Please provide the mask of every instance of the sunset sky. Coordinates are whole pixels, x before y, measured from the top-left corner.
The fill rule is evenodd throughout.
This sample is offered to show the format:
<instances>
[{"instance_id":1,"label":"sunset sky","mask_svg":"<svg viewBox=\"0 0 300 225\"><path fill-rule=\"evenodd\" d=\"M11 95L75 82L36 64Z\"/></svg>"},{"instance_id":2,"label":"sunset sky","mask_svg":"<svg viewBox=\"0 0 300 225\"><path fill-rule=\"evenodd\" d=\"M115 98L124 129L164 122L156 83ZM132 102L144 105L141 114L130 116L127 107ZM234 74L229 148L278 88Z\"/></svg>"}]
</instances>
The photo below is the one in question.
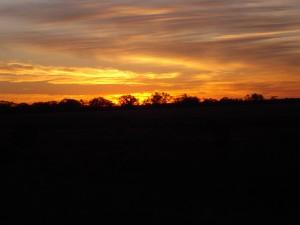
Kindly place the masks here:
<instances>
[{"instance_id":1,"label":"sunset sky","mask_svg":"<svg viewBox=\"0 0 300 225\"><path fill-rule=\"evenodd\" d=\"M67 97L87 99L96 96L112 97L124 94L134 94L138 96L144 96L155 91L164 91L174 95L185 93L202 97L219 98L223 96L240 97L253 92L258 92L267 96L300 97L300 0L144 0L0 0L0 99L21 102L57 100Z\"/></svg>"}]
</instances>

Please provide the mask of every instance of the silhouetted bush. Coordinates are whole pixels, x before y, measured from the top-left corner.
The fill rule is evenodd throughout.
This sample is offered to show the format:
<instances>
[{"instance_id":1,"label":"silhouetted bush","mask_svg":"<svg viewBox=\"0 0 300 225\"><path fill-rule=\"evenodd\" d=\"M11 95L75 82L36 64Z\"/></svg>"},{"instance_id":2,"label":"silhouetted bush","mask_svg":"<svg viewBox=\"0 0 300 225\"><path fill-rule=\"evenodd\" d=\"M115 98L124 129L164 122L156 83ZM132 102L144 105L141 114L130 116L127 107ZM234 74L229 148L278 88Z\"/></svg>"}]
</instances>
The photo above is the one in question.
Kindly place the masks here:
<instances>
[{"instance_id":1,"label":"silhouetted bush","mask_svg":"<svg viewBox=\"0 0 300 225\"><path fill-rule=\"evenodd\" d=\"M95 98L90 101L89 102L89 107L96 110L97 109L110 108L114 106L114 103L113 102L102 97L97 97L99 98Z\"/></svg>"},{"instance_id":2,"label":"silhouetted bush","mask_svg":"<svg viewBox=\"0 0 300 225\"><path fill-rule=\"evenodd\" d=\"M236 99L225 97L224 97L218 101L222 104L232 104L241 103L242 101L242 99Z\"/></svg>"},{"instance_id":3,"label":"silhouetted bush","mask_svg":"<svg viewBox=\"0 0 300 225\"><path fill-rule=\"evenodd\" d=\"M175 98L174 103L175 105L180 106L198 106L200 103L200 99L198 97L194 96L188 96L187 94L183 94L182 96Z\"/></svg>"},{"instance_id":4,"label":"silhouetted bush","mask_svg":"<svg viewBox=\"0 0 300 225\"><path fill-rule=\"evenodd\" d=\"M16 111L21 112L26 112L30 110L31 108L31 106L29 104L25 103L19 103L21 104L17 104L15 107Z\"/></svg>"},{"instance_id":5,"label":"silhouetted bush","mask_svg":"<svg viewBox=\"0 0 300 225\"><path fill-rule=\"evenodd\" d=\"M9 112L13 109L12 108L15 104L13 102L5 101L0 101L0 112Z\"/></svg>"},{"instance_id":6,"label":"silhouetted bush","mask_svg":"<svg viewBox=\"0 0 300 225\"><path fill-rule=\"evenodd\" d=\"M59 110L66 111L75 111L79 110L83 108L83 103L80 101L72 99L63 99L63 100L59 102L58 107Z\"/></svg>"},{"instance_id":7,"label":"silhouetted bush","mask_svg":"<svg viewBox=\"0 0 300 225\"><path fill-rule=\"evenodd\" d=\"M209 99L204 99L203 102L203 104L207 105L211 105L219 103L218 102L218 100L211 98L207 98Z\"/></svg>"},{"instance_id":8,"label":"silhouetted bush","mask_svg":"<svg viewBox=\"0 0 300 225\"><path fill-rule=\"evenodd\" d=\"M55 111L57 109L58 105L59 104L55 101L50 101L48 102L41 102L33 103L31 106L31 107L33 111L42 112L48 112Z\"/></svg>"}]
</instances>

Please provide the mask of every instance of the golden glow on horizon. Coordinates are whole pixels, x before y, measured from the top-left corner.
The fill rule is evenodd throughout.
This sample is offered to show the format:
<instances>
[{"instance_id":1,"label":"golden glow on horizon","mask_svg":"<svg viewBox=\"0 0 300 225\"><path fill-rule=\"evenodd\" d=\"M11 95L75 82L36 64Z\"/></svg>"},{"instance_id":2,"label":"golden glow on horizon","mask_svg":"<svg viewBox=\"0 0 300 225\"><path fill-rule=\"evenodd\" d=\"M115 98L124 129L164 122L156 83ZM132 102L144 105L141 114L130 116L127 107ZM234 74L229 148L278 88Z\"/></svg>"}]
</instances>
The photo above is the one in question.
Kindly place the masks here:
<instances>
[{"instance_id":1,"label":"golden glow on horizon","mask_svg":"<svg viewBox=\"0 0 300 225\"><path fill-rule=\"evenodd\" d=\"M53 84L118 84L122 82L126 84L132 84L136 83L133 80L137 75L132 72L128 71L122 71L115 69L108 69L86 68L64 67L53 67L37 65L32 65L15 62L11 63L8 63L5 65L2 64L2 69L0 66L0 74L11 74L16 75L13 80L8 76L0 76L0 81L19 82L28 82L47 81Z\"/></svg>"},{"instance_id":2,"label":"golden glow on horizon","mask_svg":"<svg viewBox=\"0 0 300 225\"><path fill-rule=\"evenodd\" d=\"M237 90L232 81L212 80L212 74L194 74L195 81L208 81L202 85L200 92L196 89L182 88L179 90L174 89L170 83L164 81L180 79L181 72L174 72L157 74L152 72L144 74L114 69L105 69L81 67L58 67L26 64L17 62L0 63L0 82L7 82L19 84L34 83L40 82L51 85L63 85L61 92L65 92L65 94L36 94L34 91L34 86L24 89L29 94L12 94L8 93L4 94L0 94L1 99L19 102L52 101L51 100L59 101L64 98L70 98L88 100L100 96L107 98L116 103L119 96L126 94L130 94L134 95L142 102L149 96L156 91L164 91L176 96L186 93L202 98L221 98L225 96L240 98L254 91L251 87L245 87L241 90ZM214 71L228 69L232 70L244 67L240 64L220 65L213 64L199 65L194 62L185 62L184 60L155 57L140 57L134 56L129 58L137 63L148 64L153 64L173 66L185 66L189 68L202 68L208 70L214 69ZM139 90L145 85L151 82L155 84L151 91L137 91L134 87L130 90L131 85L137 85ZM259 81L267 83L276 79L279 83L282 77L273 73L272 77L266 76ZM97 85L122 85L116 88L110 87L110 91L104 91L98 94L102 87L97 88ZM94 88L84 94L79 94L83 86L81 85L87 85L87 89L91 84ZM243 81L251 83L252 77L245 77ZM76 88L72 87L71 90L68 85L80 85ZM160 84L160 88L156 88L156 84ZM266 94L270 96L274 95L273 93ZM280 95L278 91L275 95Z\"/></svg>"},{"instance_id":3,"label":"golden glow on horizon","mask_svg":"<svg viewBox=\"0 0 300 225\"><path fill-rule=\"evenodd\" d=\"M25 103L31 104L35 102L41 102L56 101L58 102L64 99L69 99L84 100L82 101L87 102L93 98L102 97L112 101L113 103L118 104L118 100L120 96L124 95L126 94L106 95L55 95L41 95L37 94L7 95L0 94L0 100L5 99L5 101L9 101L17 103L22 103L27 102ZM143 103L143 101L147 99L152 93L148 92L150 93L144 92L146 93L132 93L130 94L134 96L139 99L139 103Z\"/></svg>"}]
</instances>

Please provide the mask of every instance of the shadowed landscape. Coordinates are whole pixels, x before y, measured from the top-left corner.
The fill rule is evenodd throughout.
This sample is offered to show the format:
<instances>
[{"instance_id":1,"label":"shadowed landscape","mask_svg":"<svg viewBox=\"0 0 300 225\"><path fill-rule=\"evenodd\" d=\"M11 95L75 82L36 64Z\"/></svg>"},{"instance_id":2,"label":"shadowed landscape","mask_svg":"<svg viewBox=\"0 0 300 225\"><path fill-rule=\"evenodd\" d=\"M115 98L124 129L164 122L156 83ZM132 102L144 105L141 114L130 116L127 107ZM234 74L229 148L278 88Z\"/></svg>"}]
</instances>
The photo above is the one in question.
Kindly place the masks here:
<instances>
[{"instance_id":1,"label":"shadowed landscape","mask_svg":"<svg viewBox=\"0 0 300 225\"><path fill-rule=\"evenodd\" d=\"M126 222L144 224L254 224L258 221L268 224L275 222L286 223L298 215L299 184L297 180L300 155L299 151L300 104L299 100L256 100L233 103L218 101L206 102L183 106L179 104L152 105L98 109L78 109L50 110L4 111L0 114L1 156L5 174L3 184L5 188L3 202L6 208L2 211L4 224L12 224L20 220L27 224L84 224L95 223L114 224Z\"/></svg>"}]
</instances>

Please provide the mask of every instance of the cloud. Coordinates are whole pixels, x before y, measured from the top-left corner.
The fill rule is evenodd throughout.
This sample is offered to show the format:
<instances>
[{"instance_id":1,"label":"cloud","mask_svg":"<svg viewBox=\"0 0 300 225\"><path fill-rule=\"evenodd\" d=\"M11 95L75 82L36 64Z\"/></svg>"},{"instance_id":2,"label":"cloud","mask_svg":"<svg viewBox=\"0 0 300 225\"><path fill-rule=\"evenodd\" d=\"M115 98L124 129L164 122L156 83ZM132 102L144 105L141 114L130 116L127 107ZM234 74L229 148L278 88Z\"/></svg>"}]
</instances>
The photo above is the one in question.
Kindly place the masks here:
<instances>
[{"instance_id":1,"label":"cloud","mask_svg":"<svg viewBox=\"0 0 300 225\"><path fill-rule=\"evenodd\" d=\"M300 2L296 0L188 0L184 1L176 0L151 1L125 0L100 1L92 0L54 0L50 1L38 0L6 0L0 2L0 40L6 53L0 57L4 64L8 62L18 62L18 65L12 65L4 71L7 66L1 65L0 80L4 82L45 82L52 85L82 84L87 85L101 84L110 85L126 84L147 86L148 85L175 90L197 90L204 94L215 93L210 89L217 88L216 82L231 84L252 83L254 90L258 80L267 85L263 87L267 90L280 89L280 85L274 85L274 89L267 88L273 85L285 82L299 82L300 71L298 63L300 55ZM222 88L225 93L240 93L239 85L231 85L229 89ZM41 57L29 57L38 51ZM240 90L247 88L242 84ZM296 96L297 91L292 91L293 95ZM76 70L71 72L67 69ZM205 82L206 88L202 87Z\"/></svg>"}]
</instances>

